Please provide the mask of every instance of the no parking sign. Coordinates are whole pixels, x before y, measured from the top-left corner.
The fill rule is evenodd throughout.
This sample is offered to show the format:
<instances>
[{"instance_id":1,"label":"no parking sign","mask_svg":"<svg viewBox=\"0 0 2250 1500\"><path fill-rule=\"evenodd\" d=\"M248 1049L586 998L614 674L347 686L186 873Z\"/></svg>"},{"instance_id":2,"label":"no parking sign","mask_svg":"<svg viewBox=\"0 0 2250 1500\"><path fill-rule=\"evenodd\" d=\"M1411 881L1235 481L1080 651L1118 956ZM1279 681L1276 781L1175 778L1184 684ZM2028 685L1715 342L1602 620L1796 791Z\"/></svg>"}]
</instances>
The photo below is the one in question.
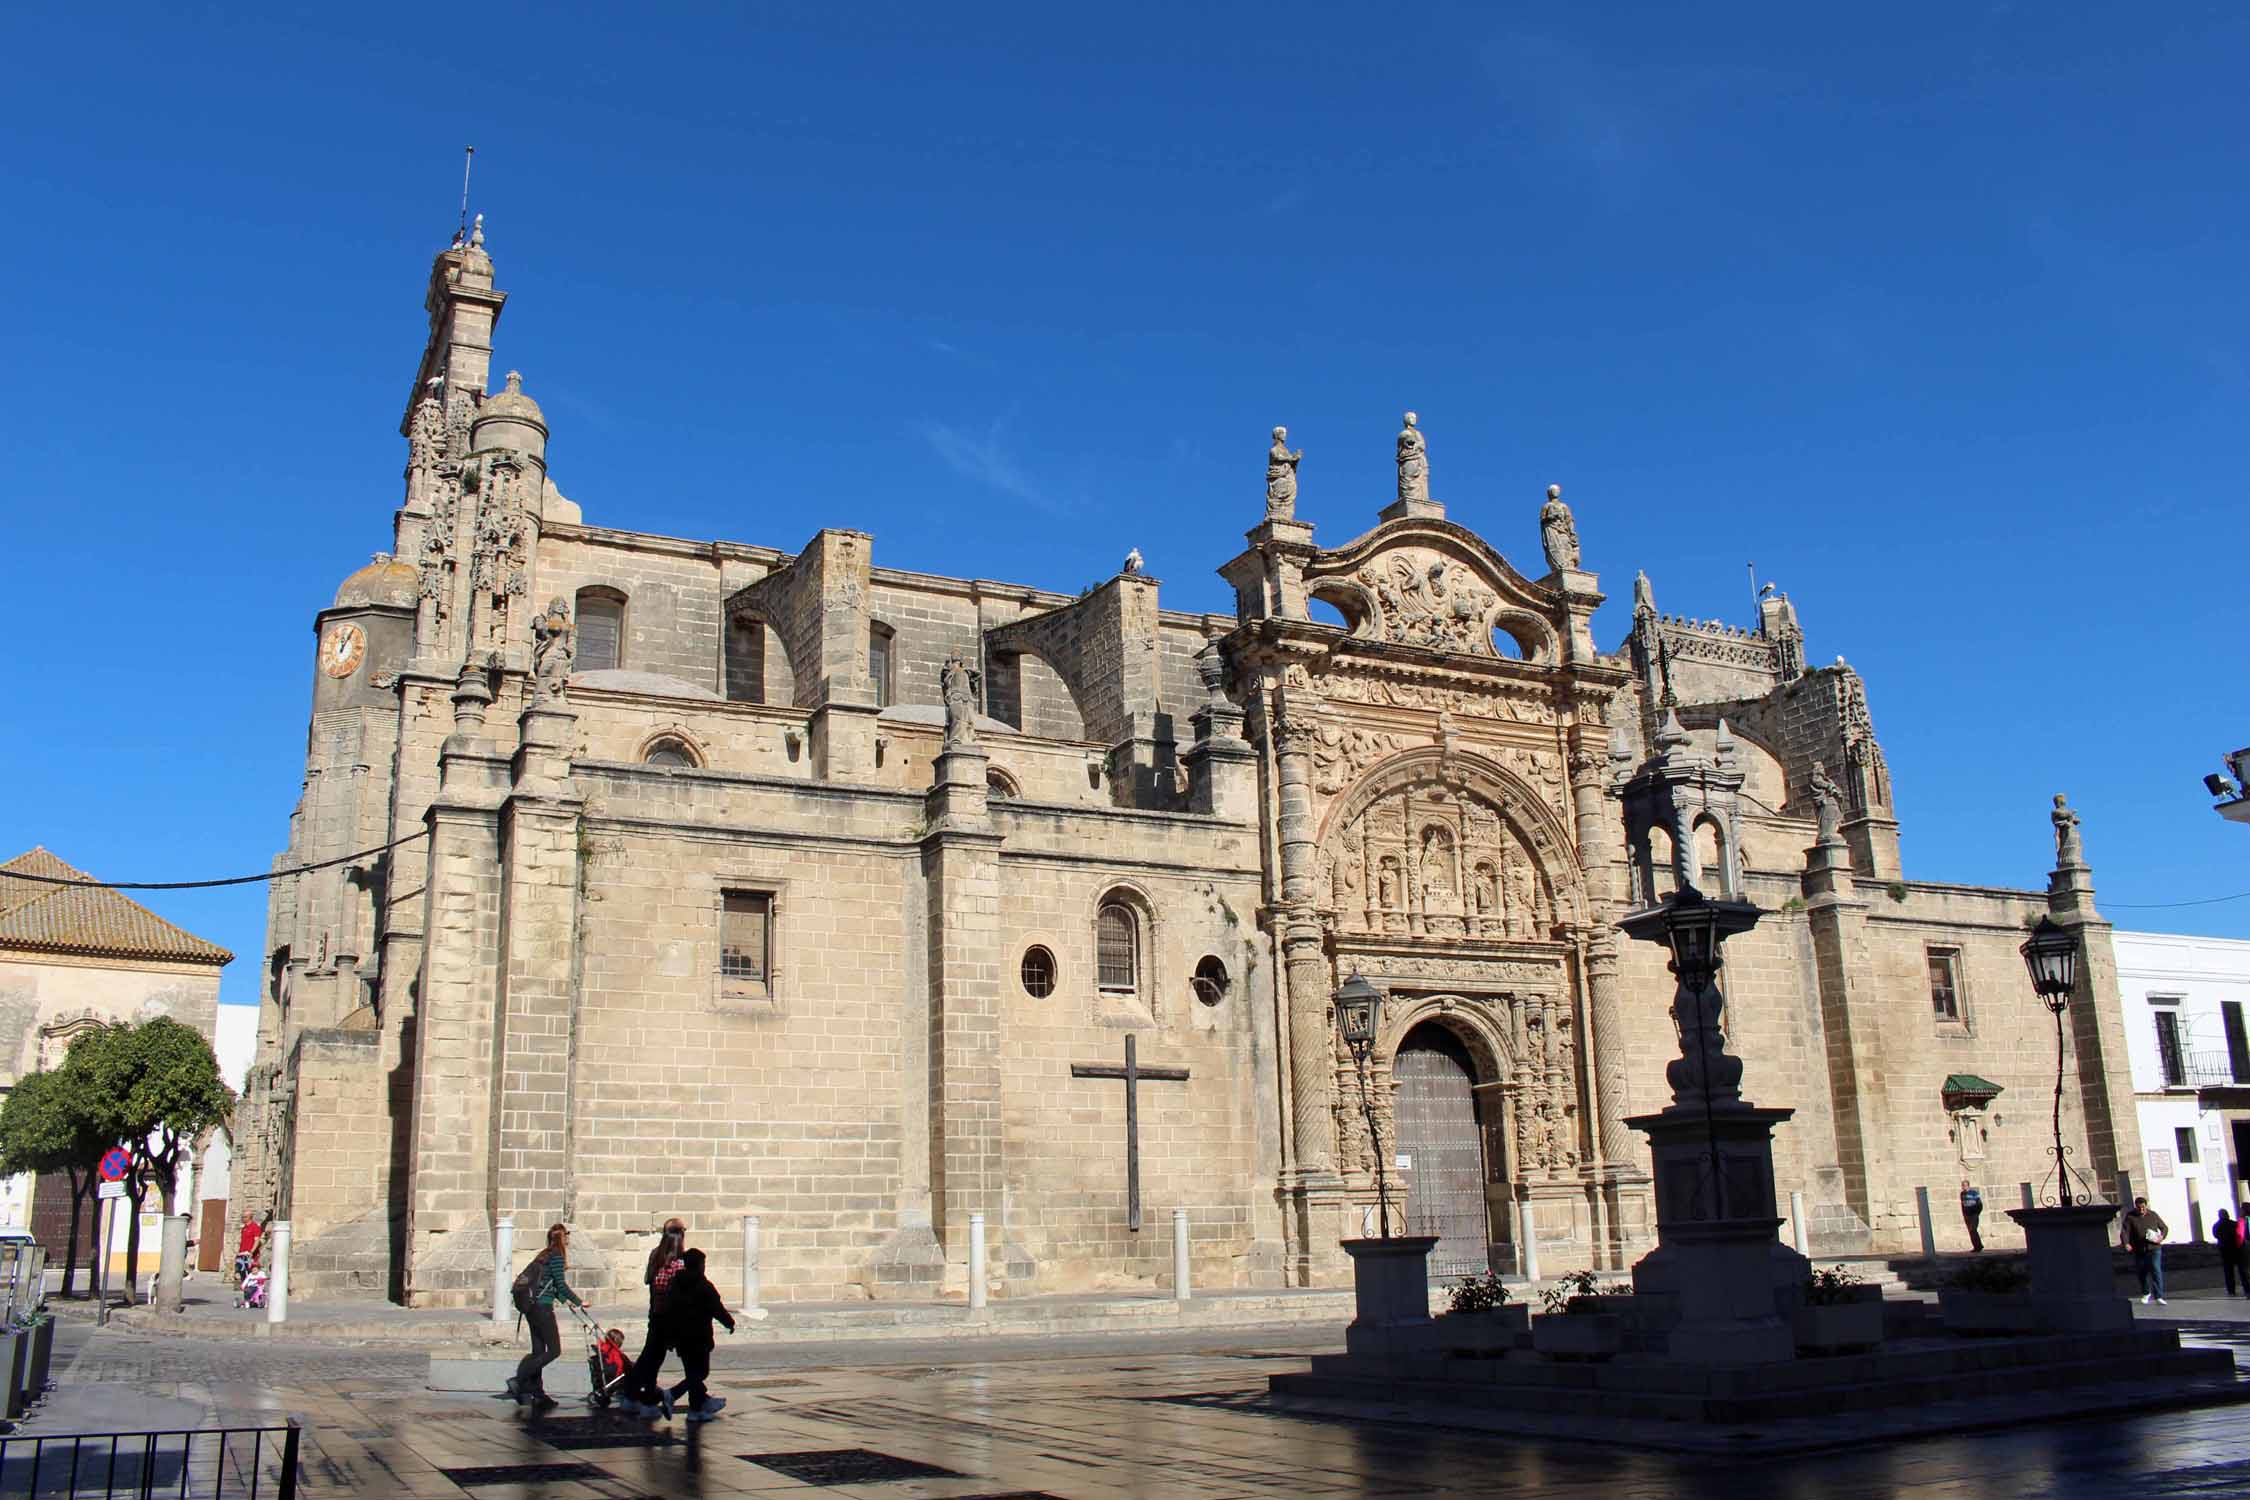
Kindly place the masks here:
<instances>
[{"instance_id":1,"label":"no parking sign","mask_svg":"<svg viewBox=\"0 0 2250 1500\"><path fill-rule=\"evenodd\" d=\"M124 1147L113 1147L101 1158L98 1169L99 1178L105 1182L117 1182L123 1180L129 1171L131 1158L129 1152Z\"/></svg>"}]
</instances>

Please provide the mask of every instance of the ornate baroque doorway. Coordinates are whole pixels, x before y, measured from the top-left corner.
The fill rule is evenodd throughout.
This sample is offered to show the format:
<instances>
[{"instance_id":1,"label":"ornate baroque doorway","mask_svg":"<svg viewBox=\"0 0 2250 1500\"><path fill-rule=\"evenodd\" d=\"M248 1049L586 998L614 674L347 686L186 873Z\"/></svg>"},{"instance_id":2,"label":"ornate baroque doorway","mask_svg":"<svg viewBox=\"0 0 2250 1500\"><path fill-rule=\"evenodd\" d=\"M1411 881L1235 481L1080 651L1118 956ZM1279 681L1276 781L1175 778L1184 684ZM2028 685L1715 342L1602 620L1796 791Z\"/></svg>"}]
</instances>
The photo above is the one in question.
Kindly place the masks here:
<instances>
[{"instance_id":1,"label":"ornate baroque doorway","mask_svg":"<svg viewBox=\"0 0 2250 1500\"><path fill-rule=\"evenodd\" d=\"M1474 1086L1474 1067L1467 1048L1442 1025L1426 1022L1414 1027L1402 1041L1391 1066L1396 1086L1397 1155L1404 1160L1399 1174L1407 1188L1405 1234L1438 1236L1428 1262L1432 1278L1481 1274L1489 1265L1489 1222L1486 1204L1483 1138Z\"/></svg>"}]
</instances>

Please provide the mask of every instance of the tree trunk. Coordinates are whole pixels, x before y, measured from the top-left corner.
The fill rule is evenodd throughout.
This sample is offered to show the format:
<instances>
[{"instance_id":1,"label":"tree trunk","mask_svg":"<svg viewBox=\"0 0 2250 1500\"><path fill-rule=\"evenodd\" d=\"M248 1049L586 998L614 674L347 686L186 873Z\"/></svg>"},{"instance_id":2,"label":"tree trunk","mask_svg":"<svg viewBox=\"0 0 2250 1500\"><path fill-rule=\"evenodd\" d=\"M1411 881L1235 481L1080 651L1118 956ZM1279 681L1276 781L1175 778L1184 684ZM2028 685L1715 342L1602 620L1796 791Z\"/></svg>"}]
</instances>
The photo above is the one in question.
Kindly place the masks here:
<instances>
[{"instance_id":1,"label":"tree trunk","mask_svg":"<svg viewBox=\"0 0 2250 1500\"><path fill-rule=\"evenodd\" d=\"M137 1285L141 1208L147 1189L136 1173L127 1178L127 1201L130 1206L131 1217L128 1225L124 1293L125 1304L131 1306L137 1303Z\"/></svg>"},{"instance_id":2,"label":"tree trunk","mask_svg":"<svg viewBox=\"0 0 2250 1500\"><path fill-rule=\"evenodd\" d=\"M67 1168L72 1193L69 1236L66 1257L65 1279L61 1288L61 1297L66 1300L71 1297L74 1286L87 1181L93 1176L89 1172L83 1181L77 1168Z\"/></svg>"}]
</instances>

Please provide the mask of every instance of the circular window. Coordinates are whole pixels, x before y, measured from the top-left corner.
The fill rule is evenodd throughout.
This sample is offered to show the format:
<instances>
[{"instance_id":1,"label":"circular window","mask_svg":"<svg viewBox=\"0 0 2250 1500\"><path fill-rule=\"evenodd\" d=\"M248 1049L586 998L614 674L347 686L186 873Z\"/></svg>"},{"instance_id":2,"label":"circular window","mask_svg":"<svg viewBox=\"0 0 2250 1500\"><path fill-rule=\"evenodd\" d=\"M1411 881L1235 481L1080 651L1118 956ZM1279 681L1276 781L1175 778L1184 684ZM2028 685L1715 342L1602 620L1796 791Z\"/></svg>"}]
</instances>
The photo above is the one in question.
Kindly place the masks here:
<instances>
[{"instance_id":1,"label":"circular window","mask_svg":"<svg viewBox=\"0 0 2250 1500\"><path fill-rule=\"evenodd\" d=\"M1227 996L1231 981L1228 972L1222 961L1215 956L1206 956L1198 964L1193 975L1192 982L1197 998L1207 1005L1216 1006Z\"/></svg>"},{"instance_id":2,"label":"circular window","mask_svg":"<svg viewBox=\"0 0 2250 1500\"><path fill-rule=\"evenodd\" d=\"M1054 957L1048 948L1034 945L1026 950L1021 961L1020 976L1023 989L1034 998L1046 998L1052 994L1056 986L1057 967Z\"/></svg>"},{"instance_id":3,"label":"circular window","mask_svg":"<svg viewBox=\"0 0 2250 1500\"><path fill-rule=\"evenodd\" d=\"M652 744L644 757L644 763L654 766L684 768L697 768L697 762L693 754L684 742L674 738L664 738Z\"/></svg>"}]
</instances>

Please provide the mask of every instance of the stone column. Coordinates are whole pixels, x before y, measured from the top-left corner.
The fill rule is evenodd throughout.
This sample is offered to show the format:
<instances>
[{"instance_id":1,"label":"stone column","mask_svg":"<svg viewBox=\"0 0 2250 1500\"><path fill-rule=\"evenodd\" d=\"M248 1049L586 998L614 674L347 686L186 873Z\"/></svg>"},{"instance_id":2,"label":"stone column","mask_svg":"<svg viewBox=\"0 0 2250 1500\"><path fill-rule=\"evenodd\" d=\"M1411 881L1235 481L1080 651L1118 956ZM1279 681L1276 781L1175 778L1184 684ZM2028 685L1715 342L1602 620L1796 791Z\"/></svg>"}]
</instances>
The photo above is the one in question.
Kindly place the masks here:
<instances>
[{"instance_id":1,"label":"stone column","mask_svg":"<svg viewBox=\"0 0 2250 1500\"><path fill-rule=\"evenodd\" d=\"M951 746L939 756L927 805L929 829L921 844L927 906L927 956L930 1174L933 1230L946 1258L942 1276L947 1289L968 1288L970 1214L1001 1211L1004 1185L1000 1066L1001 975L1006 971L1000 946L999 836L991 830L986 788L987 754L972 744Z\"/></svg>"},{"instance_id":2,"label":"stone column","mask_svg":"<svg viewBox=\"0 0 2250 1500\"><path fill-rule=\"evenodd\" d=\"M1817 1249L1824 1254L1861 1252L1871 1245L1872 1210L1869 1155L1880 1148L1879 1124L1862 1090L1869 1075L1863 1055L1870 1046L1856 1022L1882 1015L1866 938L1867 902L1858 897L1849 847L1833 835L1809 848L1802 883L1813 944L1833 1136L1833 1167L1815 1166L1815 1221L1826 1220ZM1816 1136L1807 1157L1819 1163ZM1800 1123L1814 1127L1817 1114Z\"/></svg>"},{"instance_id":3,"label":"stone column","mask_svg":"<svg viewBox=\"0 0 2250 1500\"><path fill-rule=\"evenodd\" d=\"M1316 867L1308 731L1285 720L1277 725L1285 969L1288 985L1295 1167L1304 1172L1333 1172L1336 1146L1332 1093L1334 1066L1331 990L1315 906Z\"/></svg>"},{"instance_id":4,"label":"stone column","mask_svg":"<svg viewBox=\"0 0 2250 1500\"><path fill-rule=\"evenodd\" d=\"M514 763L512 796L502 811L501 931L507 936L499 977L499 1095L493 1206L500 1213L532 1226L569 1218L574 1208L568 1191L573 1130L571 1044L576 1011L578 838L583 803L568 772L577 719L560 698L535 699L520 716L521 735Z\"/></svg>"},{"instance_id":5,"label":"stone column","mask_svg":"<svg viewBox=\"0 0 2250 1500\"><path fill-rule=\"evenodd\" d=\"M2093 884L2073 815L2069 838L2064 840L2048 884L2048 914L2078 937L2080 945L2077 984L2067 1013L2077 1091L2087 1137L2086 1173L2093 1178L2097 1197L2116 1191L2120 1173L2130 1172L2143 1157L2126 1049L2112 927L2096 910Z\"/></svg>"},{"instance_id":6,"label":"stone column","mask_svg":"<svg viewBox=\"0 0 2250 1500\"><path fill-rule=\"evenodd\" d=\"M414 1305L479 1306L492 1262L484 1228L489 1221L494 1123L492 1085L499 958L500 902L499 809L508 788L508 761L483 731L492 692L483 666L463 667L453 696L455 730L440 750L440 790L428 809L427 926L419 988L408 1222L407 1298Z\"/></svg>"}]
</instances>

